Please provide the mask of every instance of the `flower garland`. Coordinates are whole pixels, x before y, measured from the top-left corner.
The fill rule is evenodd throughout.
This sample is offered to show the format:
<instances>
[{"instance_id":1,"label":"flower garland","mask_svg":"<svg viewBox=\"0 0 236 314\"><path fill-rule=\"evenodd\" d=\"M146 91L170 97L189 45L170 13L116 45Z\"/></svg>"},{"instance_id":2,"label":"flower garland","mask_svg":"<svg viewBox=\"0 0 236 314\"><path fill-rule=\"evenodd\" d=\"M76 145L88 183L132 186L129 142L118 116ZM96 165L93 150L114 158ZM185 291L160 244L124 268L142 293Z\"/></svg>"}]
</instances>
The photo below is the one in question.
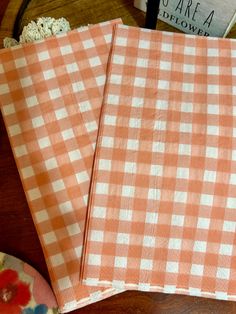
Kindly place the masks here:
<instances>
[{"instance_id":1,"label":"flower garland","mask_svg":"<svg viewBox=\"0 0 236 314\"><path fill-rule=\"evenodd\" d=\"M58 19L57 19L50 17L40 17L35 21L31 21L28 25L24 26L22 33L20 36L19 41L13 38L6 37L3 42L4 47L7 48L18 45L24 43L32 42L36 40L38 40L54 35L67 32L71 30L69 22L64 18L63 17Z\"/></svg>"}]
</instances>

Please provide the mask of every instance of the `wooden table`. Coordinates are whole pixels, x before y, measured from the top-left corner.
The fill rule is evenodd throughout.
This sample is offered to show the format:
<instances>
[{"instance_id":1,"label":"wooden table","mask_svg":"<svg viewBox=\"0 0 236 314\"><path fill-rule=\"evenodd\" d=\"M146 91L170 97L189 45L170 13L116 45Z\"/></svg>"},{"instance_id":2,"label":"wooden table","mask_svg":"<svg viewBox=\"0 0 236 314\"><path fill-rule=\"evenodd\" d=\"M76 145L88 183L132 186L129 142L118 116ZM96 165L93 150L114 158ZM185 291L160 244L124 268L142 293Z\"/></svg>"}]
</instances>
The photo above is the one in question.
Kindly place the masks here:
<instances>
[{"instance_id":1,"label":"wooden table","mask_svg":"<svg viewBox=\"0 0 236 314\"><path fill-rule=\"evenodd\" d=\"M22 259L30 264L34 267L49 281L49 278L42 251L34 227L13 157L1 115L0 117L0 251L6 252ZM112 314L185 314L189 313L196 314L225 314L236 313L236 303L232 302L227 302L201 298L176 295L170 295L158 293L145 293L129 291L94 304L73 312L79 314L97 313ZM143 26L145 21L145 15L140 11L133 7L133 0L81 0L77 1L55 0L32 0L22 18L19 28L26 24L32 19L41 16L65 17L70 21L73 28L90 23L94 23L114 18L121 17L125 24ZM15 0L10 2L10 10L7 11L3 26L0 30L0 38L6 35L12 33L14 19L10 22L9 17L15 16L19 8L20 0ZM173 30L173 28L161 22L158 25L158 29ZM228 36L231 37L236 37L236 26Z\"/></svg>"}]
</instances>

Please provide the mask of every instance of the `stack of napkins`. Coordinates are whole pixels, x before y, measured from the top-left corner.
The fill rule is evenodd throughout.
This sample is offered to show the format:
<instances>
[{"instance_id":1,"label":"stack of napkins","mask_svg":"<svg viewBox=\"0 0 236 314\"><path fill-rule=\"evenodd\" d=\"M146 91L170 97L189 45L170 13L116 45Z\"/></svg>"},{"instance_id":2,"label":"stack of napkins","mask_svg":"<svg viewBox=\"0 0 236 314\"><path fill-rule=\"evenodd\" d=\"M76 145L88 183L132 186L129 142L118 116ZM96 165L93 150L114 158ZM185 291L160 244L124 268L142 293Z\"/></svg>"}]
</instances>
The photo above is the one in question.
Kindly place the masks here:
<instances>
[{"instance_id":1,"label":"stack of napkins","mask_svg":"<svg viewBox=\"0 0 236 314\"><path fill-rule=\"evenodd\" d=\"M112 288L104 289L82 285L80 280L81 258L83 249L84 231L87 207L89 187L100 112L103 96L107 65L112 38L113 26L122 20L117 20L73 31L57 37L52 37L42 41L0 51L0 96L1 108L16 162L32 215L44 253L52 284L58 303L61 312L67 312L105 298L119 292Z\"/></svg>"},{"instance_id":2,"label":"stack of napkins","mask_svg":"<svg viewBox=\"0 0 236 314\"><path fill-rule=\"evenodd\" d=\"M44 252L53 286L61 312L66 312L128 289L186 294L229 300L236 300L236 132L236 40L208 38L148 30L124 26L117 20L96 25L31 44L0 51L0 98L2 112L27 199Z\"/></svg>"}]
</instances>

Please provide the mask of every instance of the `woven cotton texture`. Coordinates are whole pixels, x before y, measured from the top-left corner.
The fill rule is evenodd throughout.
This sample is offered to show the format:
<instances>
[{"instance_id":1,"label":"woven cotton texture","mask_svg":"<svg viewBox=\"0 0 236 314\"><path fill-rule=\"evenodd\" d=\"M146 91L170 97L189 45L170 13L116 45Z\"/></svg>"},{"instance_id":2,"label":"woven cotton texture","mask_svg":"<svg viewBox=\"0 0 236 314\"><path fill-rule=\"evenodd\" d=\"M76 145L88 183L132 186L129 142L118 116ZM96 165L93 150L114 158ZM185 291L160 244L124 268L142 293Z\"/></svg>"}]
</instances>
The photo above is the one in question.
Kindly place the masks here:
<instances>
[{"instance_id":1,"label":"woven cotton texture","mask_svg":"<svg viewBox=\"0 0 236 314\"><path fill-rule=\"evenodd\" d=\"M53 287L61 312L67 312L112 295L119 292L112 288L105 289L83 286L80 282L80 268L81 254L83 247L84 225L87 209L87 202L96 137L106 75L106 69L111 44L113 25L122 21L116 20L77 30L39 42L0 51L0 86L1 108L15 158L29 205L45 256Z\"/></svg>"},{"instance_id":2,"label":"woven cotton texture","mask_svg":"<svg viewBox=\"0 0 236 314\"><path fill-rule=\"evenodd\" d=\"M110 287L185 294L229 300L236 300L236 153L236 40L195 37L187 35L153 31L118 25L115 34L97 145L90 200L86 252L83 268L84 283L95 285L106 285Z\"/></svg>"}]
</instances>

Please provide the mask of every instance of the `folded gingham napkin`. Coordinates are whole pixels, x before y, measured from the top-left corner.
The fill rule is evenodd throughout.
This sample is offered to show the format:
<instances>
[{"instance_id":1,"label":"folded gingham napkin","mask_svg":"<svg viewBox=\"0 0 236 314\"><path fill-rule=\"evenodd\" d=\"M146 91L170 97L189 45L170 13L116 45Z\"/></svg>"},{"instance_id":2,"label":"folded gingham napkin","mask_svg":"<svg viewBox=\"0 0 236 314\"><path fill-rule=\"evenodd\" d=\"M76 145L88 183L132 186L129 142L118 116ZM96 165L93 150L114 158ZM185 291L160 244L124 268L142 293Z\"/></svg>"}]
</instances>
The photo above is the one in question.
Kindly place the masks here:
<instances>
[{"instance_id":1,"label":"folded gingham napkin","mask_svg":"<svg viewBox=\"0 0 236 314\"><path fill-rule=\"evenodd\" d=\"M86 284L119 288L186 294L236 301L236 122L236 40L197 37L186 35L153 31L119 25L116 28L113 44L96 152L89 205L89 216L87 224L86 248L83 266L83 277Z\"/></svg>"},{"instance_id":2,"label":"folded gingham napkin","mask_svg":"<svg viewBox=\"0 0 236 314\"><path fill-rule=\"evenodd\" d=\"M45 256L53 287L61 312L67 312L104 298L120 291L112 288L103 289L80 285L81 254L83 246L84 228L87 209L87 202L96 137L106 75L107 62L111 45L113 26L122 20L116 20L77 30L55 37L31 44L0 51L0 91L1 109L21 179L32 215L41 243Z\"/></svg>"}]
</instances>

